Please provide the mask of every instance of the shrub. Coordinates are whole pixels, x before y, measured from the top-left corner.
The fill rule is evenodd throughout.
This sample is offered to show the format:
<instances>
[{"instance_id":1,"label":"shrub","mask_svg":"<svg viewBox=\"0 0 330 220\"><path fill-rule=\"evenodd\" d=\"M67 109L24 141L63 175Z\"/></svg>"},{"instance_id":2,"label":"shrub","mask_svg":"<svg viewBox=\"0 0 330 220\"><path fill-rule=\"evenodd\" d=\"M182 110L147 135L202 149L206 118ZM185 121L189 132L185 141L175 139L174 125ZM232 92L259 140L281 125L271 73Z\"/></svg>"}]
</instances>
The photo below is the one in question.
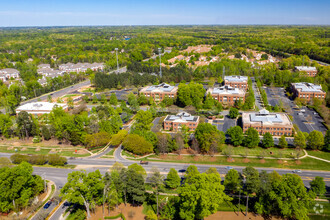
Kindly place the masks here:
<instances>
[{"instance_id":1,"label":"shrub","mask_svg":"<svg viewBox=\"0 0 330 220\"><path fill-rule=\"evenodd\" d=\"M98 132L100 133L91 134L87 134L85 138L85 143L87 147L87 149L92 149L97 147L104 146L108 144L111 138L111 135L107 132Z\"/></svg>"},{"instance_id":2,"label":"shrub","mask_svg":"<svg viewBox=\"0 0 330 220\"><path fill-rule=\"evenodd\" d=\"M110 142L111 145L116 146L120 145L128 134L129 133L125 130L122 130L120 131L112 137L111 141Z\"/></svg>"},{"instance_id":3,"label":"shrub","mask_svg":"<svg viewBox=\"0 0 330 220\"><path fill-rule=\"evenodd\" d=\"M136 134L128 134L123 143L124 149L134 154L141 155L154 152L153 151L153 147L151 143L147 141L143 137Z\"/></svg>"},{"instance_id":4,"label":"shrub","mask_svg":"<svg viewBox=\"0 0 330 220\"><path fill-rule=\"evenodd\" d=\"M14 154L10 156L10 161L11 159L12 163L17 164L19 164L24 161L27 162L29 161L29 156L27 155L18 154Z\"/></svg>"},{"instance_id":5,"label":"shrub","mask_svg":"<svg viewBox=\"0 0 330 220\"><path fill-rule=\"evenodd\" d=\"M44 140L48 140L51 139L51 135L49 129L45 126L43 126L41 130L42 135L44 139Z\"/></svg>"},{"instance_id":6,"label":"shrub","mask_svg":"<svg viewBox=\"0 0 330 220\"><path fill-rule=\"evenodd\" d=\"M46 155L31 155L33 156L29 156L28 162L31 164L36 165L43 165L48 162L46 161L48 160Z\"/></svg>"},{"instance_id":7,"label":"shrub","mask_svg":"<svg viewBox=\"0 0 330 220\"><path fill-rule=\"evenodd\" d=\"M62 157L57 154L51 154L53 155L48 155L48 164L54 166L63 166L67 163L67 159L64 157Z\"/></svg>"},{"instance_id":8,"label":"shrub","mask_svg":"<svg viewBox=\"0 0 330 220\"><path fill-rule=\"evenodd\" d=\"M35 136L32 140L33 143L40 143L41 141L41 137L39 136Z\"/></svg>"}]
</instances>

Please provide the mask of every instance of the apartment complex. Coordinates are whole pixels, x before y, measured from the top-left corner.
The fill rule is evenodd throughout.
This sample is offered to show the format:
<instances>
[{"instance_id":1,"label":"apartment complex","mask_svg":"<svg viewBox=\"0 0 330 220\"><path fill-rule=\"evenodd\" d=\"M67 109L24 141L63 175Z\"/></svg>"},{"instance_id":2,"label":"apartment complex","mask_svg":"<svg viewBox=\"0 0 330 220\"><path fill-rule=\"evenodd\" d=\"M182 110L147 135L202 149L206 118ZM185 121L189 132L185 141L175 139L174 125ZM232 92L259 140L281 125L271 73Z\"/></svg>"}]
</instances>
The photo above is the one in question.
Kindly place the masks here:
<instances>
[{"instance_id":1,"label":"apartment complex","mask_svg":"<svg viewBox=\"0 0 330 220\"><path fill-rule=\"evenodd\" d=\"M189 131L195 131L198 125L199 121L199 116L193 116L186 112L181 112L176 115L167 115L165 119L163 124L164 126L164 130L171 131L176 131L174 132L180 131L183 125L184 125L189 128Z\"/></svg>"},{"instance_id":2,"label":"apartment complex","mask_svg":"<svg viewBox=\"0 0 330 220\"><path fill-rule=\"evenodd\" d=\"M206 93L211 95L215 100L224 104L230 105L234 105L235 101L241 100L243 103L245 100L245 92L243 89L239 88L235 88L226 85L218 88L209 88Z\"/></svg>"},{"instance_id":3,"label":"apartment complex","mask_svg":"<svg viewBox=\"0 0 330 220\"><path fill-rule=\"evenodd\" d=\"M237 76L233 75L235 76L225 76L224 79L224 85L233 87L234 88L240 88L246 91L248 87L248 77L246 76Z\"/></svg>"},{"instance_id":4,"label":"apartment complex","mask_svg":"<svg viewBox=\"0 0 330 220\"><path fill-rule=\"evenodd\" d=\"M247 132L248 128L252 127L258 131L261 136L267 132L268 132L274 136L283 136L281 135L291 136L293 131L293 125L289 118L287 114L283 113L269 113L269 111L263 109L258 112L250 113L243 113L242 115L243 127L243 132Z\"/></svg>"},{"instance_id":5,"label":"apartment complex","mask_svg":"<svg viewBox=\"0 0 330 220\"><path fill-rule=\"evenodd\" d=\"M16 110L16 114L21 113L19 112L25 111L30 114L37 115L47 114L51 112L55 106L61 107L65 110L66 110L68 109L68 105L62 103L58 103L40 102L31 102L33 103L29 103L19 106Z\"/></svg>"},{"instance_id":6,"label":"apartment complex","mask_svg":"<svg viewBox=\"0 0 330 220\"><path fill-rule=\"evenodd\" d=\"M91 69L93 71L102 71L104 68L104 64L102 63L91 63L93 64L87 63L79 63L75 64L71 63L67 63L65 64L61 64L58 69L68 73L71 72L77 72L77 73L81 72L85 72L89 69Z\"/></svg>"},{"instance_id":7,"label":"apartment complex","mask_svg":"<svg viewBox=\"0 0 330 220\"><path fill-rule=\"evenodd\" d=\"M140 89L140 94L143 94L148 98L152 97L155 102L160 102L166 97L171 98L175 98L177 95L178 87L176 86L172 86L168 84L164 83L161 84L144 87L141 91Z\"/></svg>"},{"instance_id":8,"label":"apartment complex","mask_svg":"<svg viewBox=\"0 0 330 220\"><path fill-rule=\"evenodd\" d=\"M296 66L295 69L297 71L308 73L306 74L311 77L315 77L317 73L317 71L316 67L306 66Z\"/></svg>"},{"instance_id":9,"label":"apartment complex","mask_svg":"<svg viewBox=\"0 0 330 220\"><path fill-rule=\"evenodd\" d=\"M322 90L322 89L321 85L316 85L312 83L300 82L302 83L293 83L291 84L293 93L294 93L294 96L300 98L308 100L306 101L310 101L314 98L321 99L325 99L326 95L326 92Z\"/></svg>"},{"instance_id":10,"label":"apartment complex","mask_svg":"<svg viewBox=\"0 0 330 220\"><path fill-rule=\"evenodd\" d=\"M19 77L20 72L18 70L11 68L4 68L6 69L1 69L0 72L0 80L4 82L7 82L5 81L12 79L10 78L16 79L20 78Z\"/></svg>"}]
</instances>

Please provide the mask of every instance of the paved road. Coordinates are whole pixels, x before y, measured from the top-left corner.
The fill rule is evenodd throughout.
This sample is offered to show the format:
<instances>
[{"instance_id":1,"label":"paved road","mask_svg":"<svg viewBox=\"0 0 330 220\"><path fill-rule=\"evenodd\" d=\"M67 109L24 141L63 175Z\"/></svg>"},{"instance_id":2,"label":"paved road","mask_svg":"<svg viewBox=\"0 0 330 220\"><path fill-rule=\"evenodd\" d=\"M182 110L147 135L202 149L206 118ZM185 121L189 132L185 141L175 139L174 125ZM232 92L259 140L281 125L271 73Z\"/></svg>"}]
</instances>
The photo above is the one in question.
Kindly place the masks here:
<instances>
[{"instance_id":1,"label":"paved road","mask_svg":"<svg viewBox=\"0 0 330 220\"><path fill-rule=\"evenodd\" d=\"M255 78L253 77L251 77L252 83L252 87L254 92L255 98L255 104L258 108L259 109L261 110L263 107L261 101L261 96L258 90L256 85Z\"/></svg>"},{"instance_id":2,"label":"paved road","mask_svg":"<svg viewBox=\"0 0 330 220\"><path fill-rule=\"evenodd\" d=\"M118 147L114 154L116 159L108 159L86 158L68 159L68 164L77 165L85 165L84 169L89 172L99 169L101 173L105 173L116 162L120 162L127 166L131 164L138 162L136 161L130 161L125 159L120 156L121 149ZM60 189L66 182L68 173L70 173L77 169L64 169L60 168L40 167L34 167L34 173L40 175L46 174L46 178L52 180ZM184 170L191 164L175 163L150 162L145 168L148 172L154 166L160 169L161 172L169 172L170 168L174 168L178 171ZM306 184L316 176L322 176L327 180L326 184L330 187L330 172L324 171L303 170L299 175L305 177L304 182ZM227 165L205 165L195 164L200 172L204 172L211 167L216 167L220 174L225 174L229 171L226 169ZM262 168L255 168L258 170L266 170L267 172L276 171L280 174L292 173L292 169L263 168ZM4 153L0 153L0 157L8 157L12 154ZM244 167L233 166L234 169L241 171Z\"/></svg>"}]
</instances>

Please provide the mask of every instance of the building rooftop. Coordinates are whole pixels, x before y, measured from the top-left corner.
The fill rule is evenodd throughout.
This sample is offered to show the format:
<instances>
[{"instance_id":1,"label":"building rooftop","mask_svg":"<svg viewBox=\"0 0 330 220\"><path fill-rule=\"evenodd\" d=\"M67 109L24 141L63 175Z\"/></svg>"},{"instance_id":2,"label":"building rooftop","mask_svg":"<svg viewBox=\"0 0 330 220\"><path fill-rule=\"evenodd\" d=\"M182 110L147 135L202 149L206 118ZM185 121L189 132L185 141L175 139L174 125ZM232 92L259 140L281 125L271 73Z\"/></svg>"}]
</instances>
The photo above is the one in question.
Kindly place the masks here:
<instances>
[{"instance_id":1,"label":"building rooftop","mask_svg":"<svg viewBox=\"0 0 330 220\"><path fill-rule=\"evenodd\" d=\"M13 68L4 68L6 69L2 69L1 68L0 73L9 73L7 74L19 73L19 71Z\"/></svg>"},{"instance_id":2,"label":"building rooftop","mask_svg":"<svg viewBox=\"0 0 330 220\"><path fill-rule=\"evenodd\" d=\"M193 116L190 114L186 112L181 112L176 115L167 115L164 121L179 122L185 123L186 122L197 122L199 120L199 116Z\"/></svg>"},{"instance_id":3,"label":"building rooftop","mask_svg":"<svg viewBox=\"0 0 330 220\"><path fill-rule=\"evenodd\" d=\"M225 76L224 80L226 81L233 82L246 82L248 81L248 77L246 76L240 76L235 75L231 76Z\"/></svg>"},{"instance_id":4,"label":"building rooftop","mask_svg":"<svg viewBox=\"0 0 330 220\"><path fill-rule=\"evenodd\" d=\"M51 64L40 64L39 66L38 64L38 69L45 68L51 68L50 65Z\"/></svg>"},{"instance_id":5,"label":"building rooftop","mask_svg":"<svg viewBox=\"0 0 330 220\"><path fill-rule=\"evenodd\" d=\"M171 92L177 90L177 86L172 86L168 84L164 83L162 83L158 85L154 85L147 87L144 88L140 91L143 92Z\"/></svg>"},{"instance_id":6,"label":"building rooftop","mask_svg":"<svg viewBox=\"0 0 330 220\"><path fill-rule=\"evenodd\" d=\"M295 68L300 71L317 71L316 67L306 66L296 66Z\"/></svg>"},{"instance_id":7,"label":"building rooftop","mask_svg":"<svg viewBox=\"0 0 330 220\"><path fill-rule=\"evenodd\" d=\"M226 95L226 94L230 95L228 94L244 95L245 93L246 92L242 89L238 88L234 88L230 86L223 86L221 87L210 88L207 90L207 94L210 93L211 95L214 94L222 94Z\"/></svg>"},{"instance_id":8,"label":"building rooftop","mask_svg":"<svg viewBox=\"0 0 330 220\"><path fill-rule=\"evenodd\" d=\"M300 91L301 92L322 92L323 94L324 90L323 92L321 85L316 85L312 83L301 82L299 83L292 83L292 84L296 90Z\"/></svg>"},{"instance_id":9,"label":"building rooftop","mask_svg":"<svg viewBox=\"0 0 330 220\"><path fill-rule=\"evenodd\" d=\"M284 125L288 126L293 124L292 123L286 113L271 113L265 109L263 109L258 112L246 113L242 113L243 125L244 123L253 124L274 125Z\"/></svg>"},{"instance_id":10,"label":"building rooftop","mask_svg":"<svg viewBox=\"0 0 330 220\"><path fill-rule=\"evenodd\" d=\"M48 112L52 111L52 109L56 106L63 107L61 108L65 109L68 107L67 104L59 103L41 102L31 102L33 103L29 103L19 106L16 110L17 113L22 112L20 111L32 112L35 114Z\"/></svg>"}]
</instances>

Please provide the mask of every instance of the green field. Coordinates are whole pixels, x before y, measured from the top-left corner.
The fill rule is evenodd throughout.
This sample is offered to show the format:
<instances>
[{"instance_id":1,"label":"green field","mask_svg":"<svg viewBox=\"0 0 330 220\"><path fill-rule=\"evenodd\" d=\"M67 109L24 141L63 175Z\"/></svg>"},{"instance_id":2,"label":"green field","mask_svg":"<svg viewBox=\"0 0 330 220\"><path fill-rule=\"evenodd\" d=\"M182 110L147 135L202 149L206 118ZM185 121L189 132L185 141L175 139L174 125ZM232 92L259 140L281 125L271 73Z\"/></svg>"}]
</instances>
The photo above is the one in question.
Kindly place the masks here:
<instances>
[{"instance_id":1,"label":"green field","mask_svg":"<svg viewBox=\"0 0 330 220\"><path fill-rule=\"evenodd\" d=\"M258 156L262 154L262 152L265 152L265 156L268 157L272 157L276 158L278 156L282 158L292 158L293 155L295 155L296 151L295 149L286 148L282 149L273 147L271 148L265 149L260 147L252 148L248 148L240 146L236 147L232 147L232 155L239 155L243 156L247 153L248 156ZM227 147L229 146L224 146L222 149L222 153ZM301 156L305 155L303 154L305 153L301 152ZM224 155L223 152L222 155Z\"/></svg>"},{"instance_id":2,"label":"green field","mask_svg":"<svg viewBox=\"0 0 330 220\"><path fill-rule=\"evenodd\" d=\"M144 159L149 161L166 162L184 163L199 164L222 165L241 166L245 167L248 166L259 167L272 168L295 169L318 170L330 171L329 163L318 160L311 158L306 158L299 160L299 162L292 160L288 160L284 161L282 160L268 159L262 160L254 158L247 160L243 158L233 158L235 161L229 162L226 157L196 156L198 157L192 156L188 156L166 155L165 157L152 155Z\"/></svg>"},{"instance_id":3,"label":"green field","mask_svg":"<svg viewBox=\"0 0 330 220\"><path fill-rule=\"evenodd\" d=\"M307 151L307 152L309 155L317 157L328 160L330 161L330 154L329 152L317 151Z\"/></svg>"}]
</instances>

